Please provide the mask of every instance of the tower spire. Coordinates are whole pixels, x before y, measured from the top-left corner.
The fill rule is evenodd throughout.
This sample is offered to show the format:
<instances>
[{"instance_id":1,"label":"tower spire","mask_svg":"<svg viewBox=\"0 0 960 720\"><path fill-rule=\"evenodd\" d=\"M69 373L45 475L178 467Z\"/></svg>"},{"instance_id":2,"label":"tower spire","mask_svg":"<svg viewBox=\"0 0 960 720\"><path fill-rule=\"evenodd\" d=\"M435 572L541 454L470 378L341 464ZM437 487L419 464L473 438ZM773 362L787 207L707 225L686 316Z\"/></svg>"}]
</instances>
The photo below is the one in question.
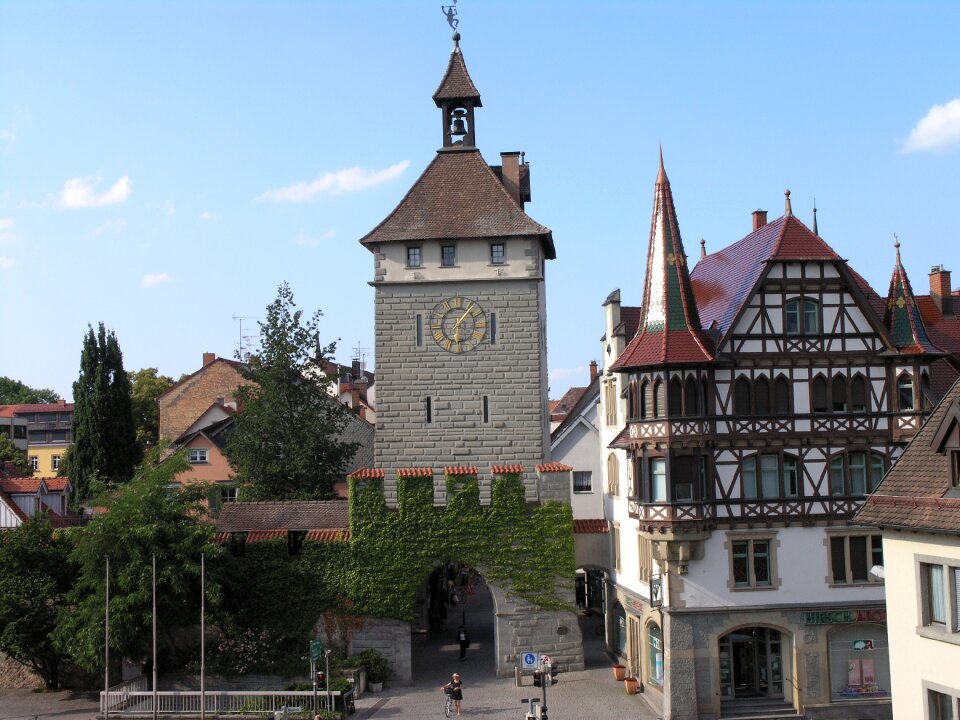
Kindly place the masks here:
<instances>
[{"instance_id":1,"label":"tower spire","mask_svg":"<svg viewBox=\"0 0 960 720\"><path fill-rule=\"evenodd\" d=\"M894 233L896 259L888 293L884 322L894 342L901 351L908 351L912 353L941 352L931 342L928 336L914 296L910 282L901 261L899 237Z\"/></svg>"},{"instance_id":2,"label":"tower spire","mask_svg":"<svg viewBox=\"0 0 960 720\"><path fill-rule=\"evenodd\" d=\"M813 214L813 225L812 229L813 233L819 237L817 218L817 210L815 198L814 197Z\"/></svg>"},{"instance_id":3,"label":"tower spire","mask_svg":"<svg viewBox=\"0 0 960 720\"><path fill-rule=\"evenodd\" d=\"M789 217L792 216L792 206L790 198L791 192L788 188L784 193L785 197L785 216Z\"/></svg>"},{"instance_id":4,"label":"tower spire","mask_svg":"<svg viewBox=\"0 0 960 720\"><path fill-rule=\"evenodd\" d=\"M473 149L477 146L474 123L474 109L482 106L480 95L467 70L460 46L460 33L455 31L453 35L454 45L445 74L433 96L436 106L441 109L443 121L443 149Z\"/></svg>"}]
</instances>

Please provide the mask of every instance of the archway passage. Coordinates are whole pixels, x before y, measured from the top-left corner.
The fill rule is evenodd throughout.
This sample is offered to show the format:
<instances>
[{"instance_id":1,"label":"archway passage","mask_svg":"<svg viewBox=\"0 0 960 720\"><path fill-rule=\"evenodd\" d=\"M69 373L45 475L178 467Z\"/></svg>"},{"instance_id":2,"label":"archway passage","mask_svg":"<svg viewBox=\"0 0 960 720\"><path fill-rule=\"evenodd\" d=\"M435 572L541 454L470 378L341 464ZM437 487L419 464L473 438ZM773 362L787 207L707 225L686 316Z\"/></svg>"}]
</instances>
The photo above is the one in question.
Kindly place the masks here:
<instances>
[{"instance_id":1,"label":"archway passage","mask_svg":"<svg viewBox=\"0 0 960 720\"><path fill-rule=\"evenodd\" d=\"M434 569L418 602L418 621L412 626L411 641L411 653L413 681L415 685L440 685L448 681L454 671L471 678L496 677L495 622L495 609L491 591L485 580L477 571L452 562ZM461 624L469 636L469 645L461 661L458 633Z\"/></svg>"},{"instance_id":2,"label":"archway passage","mask_svg":"<svg viewBox=\"0 0 960 720\"><path fill-rule=\"evenodd\" d=\"M745 627L720 637L719 645L721 698L725 700L748 698L766 698L784 700L783 637L781 631L766 627Z\"/></svg>"}]
</instances>

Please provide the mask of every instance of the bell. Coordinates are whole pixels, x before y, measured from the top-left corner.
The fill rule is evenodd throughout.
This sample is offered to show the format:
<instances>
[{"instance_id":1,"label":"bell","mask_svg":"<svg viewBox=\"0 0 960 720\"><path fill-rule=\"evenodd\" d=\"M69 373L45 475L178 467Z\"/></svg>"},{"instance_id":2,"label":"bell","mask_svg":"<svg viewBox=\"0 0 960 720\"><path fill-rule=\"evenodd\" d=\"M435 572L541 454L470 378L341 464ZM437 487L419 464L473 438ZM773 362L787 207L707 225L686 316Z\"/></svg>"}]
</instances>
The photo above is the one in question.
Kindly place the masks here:
<instances>
[{"instance_id":1,"label":"bell","mask_svg":"<svg viewBox=\"0 0 960 720\"><path fill-rule=\"evenodd\" d=\"M455 117L449 134L453 137L462 137L466 135L465 121L463 117Z\"/></svg>"}]
</instances>

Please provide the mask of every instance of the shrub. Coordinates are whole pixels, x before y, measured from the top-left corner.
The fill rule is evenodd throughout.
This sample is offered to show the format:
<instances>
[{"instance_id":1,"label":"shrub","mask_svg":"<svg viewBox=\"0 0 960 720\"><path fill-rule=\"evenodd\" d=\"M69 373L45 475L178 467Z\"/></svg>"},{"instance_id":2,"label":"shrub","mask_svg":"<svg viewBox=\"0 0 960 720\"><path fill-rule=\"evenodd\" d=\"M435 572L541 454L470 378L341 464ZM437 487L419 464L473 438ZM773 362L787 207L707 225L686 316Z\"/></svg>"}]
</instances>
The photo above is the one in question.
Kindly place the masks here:
<instances>
[{"instance_id":1,"label":"shrub","mask_svg":"<svg viewBox=\"0 0 960 720\"><path fill-rule=\"evenodd\" d=\"M373 683L380 683L390 679L393 675L393 671L388 661L376 650L370 649L357 654L351 657L350 661L356 664L365 666L367 671L367 681Z\"/></svg>"}]
</instances>

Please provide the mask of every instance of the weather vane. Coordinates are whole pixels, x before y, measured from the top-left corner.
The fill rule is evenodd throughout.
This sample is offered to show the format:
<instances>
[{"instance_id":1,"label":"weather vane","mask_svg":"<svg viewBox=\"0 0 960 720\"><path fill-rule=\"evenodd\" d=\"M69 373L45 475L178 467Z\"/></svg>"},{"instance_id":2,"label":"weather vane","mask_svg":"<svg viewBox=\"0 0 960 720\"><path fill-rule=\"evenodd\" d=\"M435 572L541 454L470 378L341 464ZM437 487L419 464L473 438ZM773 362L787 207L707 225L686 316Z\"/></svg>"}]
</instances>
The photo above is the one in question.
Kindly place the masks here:
<instances>
[{"instance_id":1,"label":"weather vane","mask_svg":"<svg viewBox=\"0 0 960 720\"><path fill-rule=\"evenodd\" d=\"M453 4L446 6L440 6L446 18L448 23L453 30L456 31L459 23L459 20L457 16L457 8L456 6L457 0L453 0Z\"/></svg>"}]
</instances>

